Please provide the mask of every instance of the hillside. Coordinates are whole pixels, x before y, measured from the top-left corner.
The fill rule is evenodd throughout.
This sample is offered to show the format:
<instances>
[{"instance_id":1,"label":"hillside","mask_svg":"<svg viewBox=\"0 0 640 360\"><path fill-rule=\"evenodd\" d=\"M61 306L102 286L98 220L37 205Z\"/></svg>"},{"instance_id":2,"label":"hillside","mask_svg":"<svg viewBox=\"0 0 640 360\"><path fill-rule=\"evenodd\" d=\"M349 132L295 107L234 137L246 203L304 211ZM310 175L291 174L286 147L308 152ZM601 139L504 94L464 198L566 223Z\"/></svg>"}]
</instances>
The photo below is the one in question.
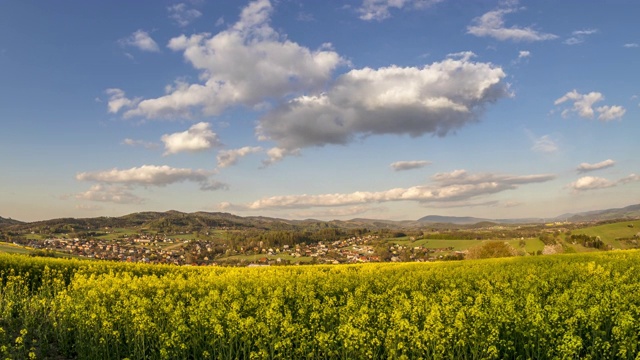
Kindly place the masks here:
<instances>
[{"instance_id":1,"label":"hillside","mask_svg":"<svg viewBox=\"0 0 640 360\"><path fill-rule=\"evenodd\" d=\"M620 219L640 219L640 203L622 208L617 208L585 212L576 214L571 214L567 217L567 221L574 222L602 221Z\"/></svg>"},{"instance_id":2,"label":"hillside","mask_svg":"<svg viewBox=\"0 0 640 360\"><path fill-rule=\"evenodd\" d=\"M0 217L0 227L5 226L22 224L22 222L14 219Z\"/></svg>"}]
</instances>

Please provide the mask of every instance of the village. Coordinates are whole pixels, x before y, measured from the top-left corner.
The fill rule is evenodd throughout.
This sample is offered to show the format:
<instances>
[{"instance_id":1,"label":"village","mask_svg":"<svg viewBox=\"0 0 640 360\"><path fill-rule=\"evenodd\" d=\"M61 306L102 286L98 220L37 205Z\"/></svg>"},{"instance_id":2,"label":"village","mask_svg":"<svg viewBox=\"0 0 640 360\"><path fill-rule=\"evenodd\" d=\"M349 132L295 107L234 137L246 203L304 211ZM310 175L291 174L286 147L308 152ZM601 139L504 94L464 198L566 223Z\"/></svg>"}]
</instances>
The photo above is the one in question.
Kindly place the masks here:
<instances>
[{"instance_id":1,"label":"village","mask_svg":"<svg viewBox=\"0 0 640 360\"><path fill-rule=\"evenodd\" d=\"M264 247L262 242L253 247L237 246L233 248L227 245L204 240L187 240L155 235L136 234L135 236L107 240L95 238L82 239L76 238L50 238L42 240L19 240L14 243L35 249L48 251L52 254L61 253L76 257L92 259L143 263L203 266L207 265L248 266L258 266L304 264L331 264L377 262L420 261L429 261L447 259L461 259L464 254L453 252L453 248L436 249L419 246L407 246L380 241L377 235L354 236L346 239L331 242L323 241L311 244L283 245L279 247Z\"/></svg>"}]
</instances>

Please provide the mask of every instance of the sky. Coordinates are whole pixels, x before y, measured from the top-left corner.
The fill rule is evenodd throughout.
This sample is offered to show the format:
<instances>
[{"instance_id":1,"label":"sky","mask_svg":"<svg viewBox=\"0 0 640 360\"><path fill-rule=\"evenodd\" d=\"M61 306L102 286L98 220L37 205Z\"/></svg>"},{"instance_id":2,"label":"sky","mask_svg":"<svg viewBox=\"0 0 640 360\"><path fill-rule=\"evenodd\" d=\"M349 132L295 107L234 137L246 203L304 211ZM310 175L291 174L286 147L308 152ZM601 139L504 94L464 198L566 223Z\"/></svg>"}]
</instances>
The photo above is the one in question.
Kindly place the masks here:
<instances>
[{"instance_id":1,"label":"sky","mask_svg":"<svg viewBox=\"0 0 640 360\"><path fill-rule=\"evenodd\" d=\"M139 211L229 212L238 215L320 220L363 218L414 220L427 215L470 216L490 218L553 217L567 213L619 207L640 203L640 29L637 24L640 5L636 0L498 1L412 0L260 0L249 2L225 0L58 1L0 0L0 217L29 221L66 217L119 216Z\"/></svg>"}]
</instances>

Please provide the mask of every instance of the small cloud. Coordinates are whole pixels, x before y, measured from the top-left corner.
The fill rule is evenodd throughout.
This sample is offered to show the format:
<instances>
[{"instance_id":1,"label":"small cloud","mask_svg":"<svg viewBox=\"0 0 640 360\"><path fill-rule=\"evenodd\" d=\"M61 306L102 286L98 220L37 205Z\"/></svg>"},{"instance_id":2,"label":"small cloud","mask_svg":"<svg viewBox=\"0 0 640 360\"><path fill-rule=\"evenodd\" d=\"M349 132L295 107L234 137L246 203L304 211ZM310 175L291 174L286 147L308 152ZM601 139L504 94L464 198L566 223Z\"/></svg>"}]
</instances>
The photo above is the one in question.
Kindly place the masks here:
<instances>
[{"instance_id":1,"label":"small cloud","mask_svg":"<svg viewBox=\"0 0 640 360\"><path fill-rule=\"evenodd\" d=\"M109 202L119 204L139 204L145 201L144 200L131 192L129 186L117 186L101 184L95 184L87 191L77 194L74 198L81 200L101 202Z\"/></svg>"},{"instance_id":2,"label":"small cloud","mask_svg":"<svg viewBox=\"0 0 640 360\"><path fill-rule=\"evenodd\" d=\"M637 43L627 43L623 45L623 47L628 48L636 48L640 47L640 45Z\"/></svg>"},{"instance_id":3,"label":"small cloud","mask_svg":"<svg viewBox=\"0 0 640 360\"><path fill-rule=\"evenodd\" d=\"M615 105L617 106L602 106L595 109L599 114L598 119L604 121L609 121L621 118L626 113L626 109L624 107Z\"/></svg>"},{"instance_id":4,"label":"small cloud","mask_svg":"<svg viewBox=\"0 0 640 360\"><path fill-rule=\"evenodd\" d=\"M192 8L188 8L185 3L180 3L168 7L167 9L169 13L169 18L175 22L178 26L182 27L186 27L191 23L198 18L202 16L201 12L197 10Z\"/></svg>"},{"instance_id":5,"label":"small cloud","mask_svg":"<svg viewBox=\"0 0 640 360\"><path fill-rule=\"evenodd\" d=\"M569 184L569 188L570 188L575 192L594 190L606 188L615 186L616 183L604 178L588 176L584 176L586 177L582 177L576 181Z\"/></svg>"},{"instance_id":6,"label":"small cloud","mask_svg":"<svg viewBox=\"0 0 640 360\"><path fill-rule=\"evenodd\" d=\"M596 111L599 114L598 119L602 121L609 121L620 118L625 114L626 110L621 106L616 105L612 106L603 106L599 107L594 110L594 104L604 100L604 96L598 92L591 92L587 94L580 94L574 89L555 101L553 105L559 105L568 102L573 102L573 107L570 109L564 109L562 112L562 116L566 118L572 112L576 113L583 118L593 118Z\"/></svg>"},{"instance_id":7,"label":"small cloud","mask_svg":"<svg viewBox=\"0 0 640 360\"><path fill-rule=\"evenodd\" d=\"M227 150L220 151L217 156L217 162L219 168L223 168L231 166L236 164L239 159L250 154L255 153L261 152L264 150L260 147L247 147L249 146L237 149Z\"/></svg>"},{"instance_id":8,"label":"small cloud","mask_svg":"<svg viewBox=\"0 0 640 360\"><path fill-rule=\"evenodd\" d=\"M153 52L159 52L160 50L158 44L150 37L148 33L142 30L137 30L128 37L118 41L123 46L132 46L137 48L142 51Z\"/></svg>"},{"instance_id":9,"label":"small cloud","mask_svg":"<svg viewBox=\"0 0 640 360\"><path fill-rule=\"evenodd\" d=\"M533 139L534 143L531 149L536 152L543 153L553 153L557 152L559 148L556 142L552 139L550 135L544 135L538 138Z\"/></svg>"},{"instance_id":10,"label":"small cloud","mask_svg":"<svg viewBox=\"0 0 640 360\"><path fill-rule=\"evenodd\" d=\"M421 9L429 7L441 2L445 0L363 0L362 5L357 10L360 14L360 19L367 21L375 20L380 21L390 17L391 16L390 9L392 8L401 9L405 7L411 7L415 9Z\"/></svg>"},{"instance_id":11,"label":"small cloud","mask_svg":"<svg viewBox=\"0 0 640 360\"><path fill-rule=\"evenodd\" d=\"M587 29L583 30L577 30L572 32L572 36L566 39L563 43L569 45L575 45L583 43L586 41L586 37L588 36L599 32L598 29Z\"/></svg>"},{"instance_id":12,"label":"small cloud","mask_svg":"<svg viewBox=\"0 0 640 360\"><path fill-rule=\"evenodd\" d=\"M115 88L110 88L104 91L109 96L108 105L108 113L118 113L121 109L135 106L141 99L130 99L125 96L125 92L123 90Z\"/></svg>"},{"instance_id":13,"label":"small cloud","mask_svg":"<svg viewBox=\"0 0 640 360\"><path fill-rule=\"evenodd\" d=\"M291 213L292 217L301 218L324 218L347 217L352 217L356 215L360 215L365 213L374 211L377 213L385 212L389 210L384 207L355 206L354 206L349 207L325 209L317 211L299 211L292 214Z\"/></svg>"},{"instance_id":14,"label":"small cloud","mask_svg":"<svg viewBox=\"0 0 640 360\"><path fill-rule=\"evenodd\" d=\"M128 138L125 138L122 143L122 144L134 147L139 146L141 146L147 149L155 149L159 147L159 144L143 141L145 140L136 140Z\"/></svg>"},{"instance_id":15,"label":"small cloud","mask_svg":"<svg viewBox=\"0 0 640 360\"><path fill-rule=\"evenodd\" d=\"M637 182L640 181L640 175L634 174L633 173L628 176L617 181L619 182L617 183L626 184L633 182Z\"/></svg>"},{"instance_id":16,"label":"small cloud","mask_svg":"<svg viewBox=\"0 0 640 360\"><path fill-rule=\"evenodd\" d=\"M164 154L165 155L175 154L181 152L197 152L206 150L220 145L217 134L212 131L210 123L201 122L192 126L187 131L176 133L163 135L161 138L164 144L166 150Z\"/></svg>"},{"instance_id":17,"label":"small cloud","mask_svg":"<svg viewBox=\"0 0 640 360\"><path fill-rule=\"evenodd\" d=\"M614 166L616 162L614 160L608 159L594 164L586 163L582 163L575 169L580 173L590 172L592 171L599 170L607 168Z\"/></svg>"},{"instance_id":18,"label":"small cloud","mask_svg":"<svg viewBox=\"0 0 640 360\"><path fill-rule=\"evenodd\" d=\"M299 12L296 18L298 21L305 22L311 22L315 21L313 14L307 13L300 11L302 12Z\"/></svg>"},{"instance_id":19,"label":"small cloud","mask_svg":"<svg viewBox=\"0 0 640 360\"><path fill-rule=\"evenodd\" d=\"M285 148L277 147L273 147L267 151L268 158L262 161L263 167L267 167L277 162L281 161L284 157L289 156L300 156L300 149L296 148L291 150Z\"/></svg>"},{"instance_id":20,"label":"small cloud","mask_svg":"<svg viewBox=\"0 0 640 360\"><path fill-rule=\"evenodd\" d=\"M220 17L216 20L215 25L217 27L219 27L225 24L225 22L224 17Z\"/></svg>"},{"instance_id":21,"label":"small cloud","mask_svg":"<svg viewBox=\"0 0 640 360\"><path fill-rule=\"evenodd\" d=\"M525 58L529 58L531 55L530 51L519 51L519 53L518 58L521 59Z\"/></svg>"},{"instance_id":22,"label":"small cloud","mask_svg":"<svg viewBox=\"0 0 640 360\"><path fill-rule=\"evenodd\" d=\"M75 208L79 210L89 211L93 211L102 210L103 208L102 206L86 204L80 204L75 206Z\"/></svg>"},{"instance_id":23,"label":"small cloud","mask_svg":"<svg viewBox=\"0 0 640 360\"><path fill-rule=\"evenodd\" d=\"M417 160L415 161L400 161L390 164L391 168L396 171L401 171L422 168L432 163L429 161L421 160Z\"/></svg>"},{"instance_id":24,"label":"small cloud","mask_svg":"<svg viewBox=\"0 0 640 360\"><path fill-rule=\"evenodd\" d=\"M509 6L490 11L477 18L473 19L472 24L467 27L467 33L479 37L490 37L502 41L510 40L515 42L526 41L542 41L555 39L559 36L553 34L540 32L529 27L520 27L516 26L506 27L504 19L505 15L518 12L521 9L516 7L518 1L510 3Z\"/></svg>"}]
</instances>

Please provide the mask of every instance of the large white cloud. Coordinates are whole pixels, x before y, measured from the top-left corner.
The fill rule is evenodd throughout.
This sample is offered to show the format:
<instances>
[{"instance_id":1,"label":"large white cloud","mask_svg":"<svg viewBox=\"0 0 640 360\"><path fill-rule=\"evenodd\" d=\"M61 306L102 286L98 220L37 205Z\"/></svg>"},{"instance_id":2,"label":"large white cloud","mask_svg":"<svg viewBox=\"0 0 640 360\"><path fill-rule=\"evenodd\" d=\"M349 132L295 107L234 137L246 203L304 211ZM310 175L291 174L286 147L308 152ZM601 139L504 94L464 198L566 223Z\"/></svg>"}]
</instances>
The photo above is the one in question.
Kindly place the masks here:
<instances>
[{"instance_id":1,"label":"large white cloud","mask_svg":"<svg viewBox=\"0 0 640 360\"><path fill-rule=\"evenodd\" d=\"M250 154L255 153L261 152L264 150L260 147L251 147L247 146L237 149L223 150L218 152L217 159L218 167L223 168L231 166L236 164L239 159Z\"/></svg>"},{"instance_id":2,"label":"large white cloud","mask_svg":"<svg viewBox=\"0 0 640 360\"><path fill-rule=\"evenodd\" d=\"M124 113L125 117L139 116L150 118L190 117L194 111L201 111L206 115L216 115L228 107L236 105L257 106L269 99L276 99L303 91L321 89L331 77L333 70L344 61L327 43L315 51L301 46L275 31L269 24L272 7L268 0L259 0L251 3L243 9L239 21L226 30L214 35L204 33L188 36L182 35L170 40L168 46L171 50L183 52L185 60L200 72L201 83L188 83L178 80L174 86L169 87L166 95L156 98L146 99L128 106Z\"/></svg>"},{"instance_id":3,"label":"large white cloud","mask_svg":"<svg viewBox=\"0 0 640 360\"><path fill-rule=\"evenodd\" d=\"M593 118L596 112L599 114L597 119L604 121L608 121L620 118L625 114L626 110L621 106L616 105L612 106L605 106L597 107L594 111L594 104L603 100L604 100L604 96L599 92L591 92L587 94L581 94L574 89L558 99L553 103L556 105L560 105L566 102L573 102L573 108L562 110L562 116L567 117L572 112L577 113L580 117L587 118Z\"/></svg>"},{"instance_id":4,"label":"large white cloud","mask_svg":"<svg viewBox=\"0 0 640 360\"><path fill-rule=\"evenodd\" d=\"M205 122L201 122L191 126L187 131L170 134L166 134L161 137L166 150L164 155L175 154L181 152L196 152L206 150L221 145L221 144L216 133L211 130L211 125Z\"/></svg>"},{"instance_id":5,"label":"large white cloud","mask_svg":"<svg viewBox=\"0 0 640 360\"><path fill-rule=\"evenodd\" d=\"M119 40L119 43L124 46L132 46L137 48L140 50L150 52L159 52L160 50L158 45L151 37L148 33L142 30L137 30L126 38Z\"/></svg>"},{"instance_id":6,"label":"large white cloud","mask_svg":"<svg viewBox=\"0 0 640 360\"><path fill-rule=\"evenodd\" d=\"M363 0L362 5L357 9L360 14L360 19L365 20L382 20L391 16L389 9L393 8L400 9L406 7L410 7L418 9L428 7L443 1L444 0Z\"/></svg>"},{"instance_id":7,"label":"large white cloud","mask_svg":"<svg viewBox=\"0 0 640 360\"><path fill-rule=\"evenodd\" d=\"M109 170L93 172L84 172L76 174L76 179L82 181L89 181L107 184L122 184L144 186L165 186L170 184L188 181L198 183L202 190L215 190L225 188L226 185L211 179L213 172L204 170L196 170L184 168L175 168L165 165L161 166L151 165L143 165L143 166L120 170L116 168Z\"/></svg>"},{"instance_id":8,"label":"large white cloud","mask_svg":"<svg viewBox=\"0 0 640 360\"><path fill-rule=\"evenodd\" d=\"M511 13L517 12L519 8L511 6L490 11L477 18L473 19L472 25L467 26L467 32L475 36L482 37L491 37L502 41L509 40L518 42L521 41L539 41L556 39L558 36L553 34L540 32L529 27L520 27L516 26L506 27L505 25L504 16Z\"/></svg>"},{"instance_id":9,"label":"large white cloud","mask_svg":"<svg viewBox=\"0 0 640 360\"><path fill-rule=\"evenodd\" d=\"M607 160L592 164L588 163L582 163L578 166L576 170L580 173L582 173L603 169L608 168L614 166L616 162L615 161L611 159L607 159Z\"/></svg>"},{"instance_id":10,"label":"large white cloud","mask_svg":"<svg viewBox=\"0 0 640 360\"><path fill-rule=\"evenodd\" d=\"M508 86L502 81L506 75L502 69L489 63L471 61L472 53L466 52L420 68L391 66L378 69L367 68L350 71L337 79L332 87L322 94L297 97L266 114L260 121L257 131L260 138L275 141L278 147L291 150L305 147L349 143L357 136L365 136L373 134L407 134L414 137L429 133L442 136L469 123L477 121L485 106L509 95Z\"/></svg>"},{"instance_id":11,"label":"large white cloud","mask_svg":"<svg viewBox=\"0 0 640 360\"><path fill-rule=\"evenodd\" d=\"M442 173L434 175L432 179L434 183L429 185L422 185L405 188L396 188L380 192L359 191L351 193L342 193L311 195L307 194L278 196L263 198L245 205L236 205L224 204L228 208L233 208L239 210L259 210L273 208L303 208L357 205L380 202L401 201L435 202L448 201L461 201L471 199L476 197L514 189L521 185L544 182L554 179L555 176L548 174L518 176L495 174L470 174L463 170L457 170L450 173Z\"/></svg>"},{"instance_id":12,"label":"large white cloud","mask_svg":"<svg viewBox=\"0 0 640 360\"><path fill-rule=\"evenodd\" d=\"M422 160L414 160L412 161L398 161L391 164L390 163L391 168L395 170L396 171L401 171L422 168L432 163L430 161Z\"/></svg>"}]
</instances>

